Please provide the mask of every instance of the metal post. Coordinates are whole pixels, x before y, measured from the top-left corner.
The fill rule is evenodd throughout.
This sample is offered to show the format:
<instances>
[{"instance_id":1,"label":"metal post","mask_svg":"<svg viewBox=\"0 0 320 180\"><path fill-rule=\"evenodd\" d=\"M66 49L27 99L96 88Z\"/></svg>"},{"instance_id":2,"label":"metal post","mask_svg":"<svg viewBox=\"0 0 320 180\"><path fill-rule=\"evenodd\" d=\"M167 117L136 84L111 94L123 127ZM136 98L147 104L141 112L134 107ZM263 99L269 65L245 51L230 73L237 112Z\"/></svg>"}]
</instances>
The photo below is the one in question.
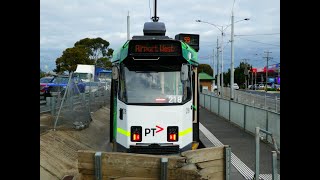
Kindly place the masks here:
<instances>
[{"instance_id":1,"label":"metal post","mask_svg":"<svg viewBox=\"0 0 320 180\"><path fill-rule=\"evenodd\" d=\"M225 175L225 179L228 180L230 179L231 165L231 146L230 148L229 146L225 148L225 161L226 159L225 166L225 170L226 168L225 173L226 173Z\"/></svg>"},{"instance_id":2,"label":"metal post","mask_svg":"<svg viewBox=\"0 0 320 180\"><path fill-rule=\"evenodd\" d=\"M166 180L168 179L167 176L168 175L167 170L168 172L167 168L168 162L168 158L161 158L161 162L160 175L160 180Z\"/></svg>"},{"instance_id":3,"label":"metal post","mask_svg":"<svg viewBox=\"0 0 320 180\"><path fill-rule=\"evenodd\" d=\"M224 30L222 25L222 32L221 30L222 35L221 42L221 97L223 97L224 91L224 80L223 76L224 76L223 72L223 68L224 58L223 60L224 46L223 40L224 32L223 32Z\"/></svg>"},{"instance_id":4,"label":"metal post","mask_svg":"<svg viewBox=\"0 0 320 180\"><path fill-rule=\"evenodd\" d=\"M220 82L220 71L219 64L220 66L219 55L219 49L218 40L219 40L217 36L217 86L218 94L219 98L221 94L220 95L221 91Z\"/></svg>"},{"instance_id":5,"label":"metal post","mask_svg":"<svg viewBox=\"0 0 320 180\"><path fill-rule=\"evenodd\" d=\"M248 106L244 105L244 126L243 124L244 128L244 132L246 129L246 107Z\"/></svg>"},{"instance_id":6,"label":"metal post","mask_svg":"<svg viewBox=\"0 0 320 180\"><path fill-rule=\"evenodd\" d=\"M260 153L260 138L259 134L260 132L260 128L258 127L256 127L255 138L255 147L256 145L255 150L255 172L254 179L257 180L259 179L259 162L260 164L259 160L260 161L259 157Z\"/></svg>"},{"instance_id":7,"label":"metal post","mask_svg":"<svg viewBox=\"0 0 320 180\"><path fill-rule=\"evenodd\" d=\"M69 87L71 86L69 86L71 79L72 75L72 71L69 75L68 85L67 86L64 93L63 97L61 101L60 107L57 115L56 118L54 126L54 132L56 129L56 127L58 119L60 115L61 110L63 106L64 100L65 102L66 95L68 92L69 91L70 91ZM55 107L54 109L54 114L55 112ZM54 101L55 103L55 98Z\"/></svg>"},{"instance_id":8,"label":"metal post","mask_svg":"<svg viewBox=\"0 0 320 180\"><path fill-rule=\"evenodd\" d=\"M229 102L229 121L231 121L231 101L227 101Z\"/></svg>"},{"instance_id":9,"label":"metal post","mask_svg":"<svg viewBox=\"0 0 320 180\"><path fill-rule=\"evenodd\" d=\"M130 19L129 12L128 10L127 23L127 40L130 40Z\"/></svg>"},{"instance_id":10,"label":"metal post","mask_svg":"<svg viewBox=\"0 0 320 180\"><path fill-rule=\"evenodd\" d=\"M220 117L220 98L218 98L218 114Z\"/></svg>"},{"instance_id":11,"label":"metal post","mask_svg":"<svg viewBox=\"0 0 320 180\"><path fill-rule=\"evenodd\" d=\"M212 73L214 79L215 77L214 64L214 48L213 50L213 56L212 63L213 75ZM212 80L212 84L213 90L212 88L211 92L214 92L215 83L215 79Z\"/></svg>"},{"instance_id":12,"label":"metal post","mask_svg":"<svg viewBox=\"0 0 320 180\"><path fill-rule=\"evenodd\" d=\"M277 159L277 153L276 151L272 151L272 180L278 180L278 174Z\"/></svg>"},{"instance_id":13,"label":"metal post","mask_svg":"<svg viewBox=\"0 0 320 180\"><path fill-rule=\"evenodd\" d=\"M52 97L46 97L45 101L46 99L46 106L50 108L51 108L52 105L50 104L52 103L51 100Z\"/></svg>"},{"instance_id":14,"label":"metal post","mask_svg":"<svg viewBox=\"0 0 320 180\"><path fill-rule=\"evenodd\" d=\"M232 10L231 25L231 66L230 70L231 74L230 79L230 84L231 90L230 92L231 96L230 96L232 101L234 98L234 86L233 88L234 80L234 17L233 12Z\"/></svg>"},{"instance_id":15,"label":"metal post","mask_svg":"<svg viewBox=\"0 0 320 180\"><path fill-rule=\"evenodd\" d=\"M251 75L251 86L253 90L253 72L251 67L251 72L252 70Z\"/></svg>"},{"instance_id":16,"label":"metal post","mask_svg":"<svg viewBox=\"0 0 320 180\"><path fill-rule=\"evenodd\" d=\"M102 180L102 169L101 156L101 152L96 152L95 155L95 174L96 180Z\"/></svg>"},{"instance_id":17,"label":"metal post","mask_svg":"<svg viewBox=\"0 0 320 180\"><path fill-rule=\"evenodd\" d=\"M257 72L255 72L255 91L256 89L256 84Z\"/></svg>"},{"instance_id":18,"label":"metal post","mask_svg":"<svg viewBox=\"0 0 320 180\"><path fill-rule=\"evenodd\" d=\"M209 111L211 112L211 99L212 95L210 95L210 107Z\"/></svg>"},{"instance_id":19,"label":"metal post","mask_svg":"<svg viewBox=\"0 0 320 180\"><path fill-rule=\"evenodd\" d=\"M275 112L277 112L277 96L275 96Z\"/></svg>"},{"instance_id":20,"label":"metal post","mask_svg":"<svg viewBox=\"0 0 320 180\"><path fill-rule=\"evenodd\" d=\"M205 94L203 94L204 98L204 102L203 103L205 109Z\"/></svg>"},{"instance_id":21,"label":"metal post","mask_svg":"<svg viewBox=\"0 0 320 180\"><path fill-rule=\"evenodd\" d=\"M264 104L264 109L267 109L266 104L266 99L267 95L265 93Z\"/></svg>"}]
</instances>

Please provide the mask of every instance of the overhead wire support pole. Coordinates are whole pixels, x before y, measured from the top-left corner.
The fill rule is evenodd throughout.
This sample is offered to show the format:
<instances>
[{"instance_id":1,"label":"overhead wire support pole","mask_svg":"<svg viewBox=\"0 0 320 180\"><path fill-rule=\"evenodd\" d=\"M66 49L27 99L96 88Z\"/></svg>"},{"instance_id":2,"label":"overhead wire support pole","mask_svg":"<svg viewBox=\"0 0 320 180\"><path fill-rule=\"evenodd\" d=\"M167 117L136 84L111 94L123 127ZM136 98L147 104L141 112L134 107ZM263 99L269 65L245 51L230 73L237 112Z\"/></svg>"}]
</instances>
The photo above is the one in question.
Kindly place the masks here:
<instances>
[{"instance_id":1,"label":"overhead wire support pole","mask_svg":"<svg viewBox=\"0 0 320 180\"><path fill-rule=\"evenodd\" d=\"M218 95L220 98L220 93L221 89L220 84L220 72L219 63L220 65L219 58L219 47L218 42L219 40L217 36L217 54L216 52L217 56L217 85Z\"/></svg>"},{"instance_id":2,"label":"overhead wire support pole","mask_svg":"<svg viewBox=\"0 0 320 180\"><path fill-rule=\"evenodd\" d=\"M214 47L213 49L213 55L212 62L212 66L213 74L212 72L213 78L215 78L215 74L214 65ZM212 92L214 92L215 84L215 80L213 79L212 83L213 87Z\"/></svg>"},{"instance_id":3,"label":"overhead wire support pole","mask_svg":"<svg viewBox=\"0 0 320 180\"><path fill-rule=\"evenodd\" d=\"M266 61L267 65L266 63L266 78L265 87L265 91L267 92L268 87L267 89L268 75L268 63L269 59L272 59L272 57L269 57L269 53L272 53L268 51L264 53L267 53L267 56L262 58L266 58L267 63Z\"/></svg>"},{"instance_id":4,"label":"overhead wire support pole","mask_svg":"<svg viewBox=\"0 0 320 180\"><path fill-rule=\"evenodd\" d=\"M222 57L221 62L222 60L221 67L221 86L222 88L224 84L223 75L223 47L223 35L224 35L227 28L231 26L232 30L231 35L231 66L233 66L229 69L234 69L234 45L233 47L234 39L234 24L238 22L250 20L250 18L246 18L241 20L235 21L234 22L233 10L232 8L232 20L231 24L224 26L219 26L212 23L200 20L196 20L196 22L200 22L208 24L213 26L218 29L221 33L222 34L221 49L222 54L221 57ZM234 71L231 71L230 82L231 87L230 96L231 101L234 97L234 89L233 85L234 81ZM220 85L218 82L218 93L220 94L220 90L222 96L222 92L220 87L219 86ZM218 77L220 77L219 71L218 73ZM218 58L217 57L217 62L219 62ZM219 52L220 51L217 51L217 55ZM220 81L220 79L217 80Z\"/></svg>"},{"instance_id":5,"label":"overhead wire support pole","mask_svg":"<svg viewBox=\"0 0 320 180\"><path fill-rule=\"evenodd\" d=\"M224 85L224 80L223 75L224 77L223 70L223 65L224 61L223 56L224 52L224 48L223 44L224 44L223 40L224 32L223 26L222 25L221 35L222 33L221 44L221 97L223 97Z\"/></svg>"},{"instance_id":6,"label":"overhead wire support pole","mask_svg":"<svg viewBox=\"0 0 320 180\"><path fill-rule=\"evenodd\" d=\"M230 99L233 100L234 98L234 85L233 87L234 83L234 19L233 10L232 8L231 27L231 61L230 74L231 72L230 79Z\"/></svg>"}]
</instances>

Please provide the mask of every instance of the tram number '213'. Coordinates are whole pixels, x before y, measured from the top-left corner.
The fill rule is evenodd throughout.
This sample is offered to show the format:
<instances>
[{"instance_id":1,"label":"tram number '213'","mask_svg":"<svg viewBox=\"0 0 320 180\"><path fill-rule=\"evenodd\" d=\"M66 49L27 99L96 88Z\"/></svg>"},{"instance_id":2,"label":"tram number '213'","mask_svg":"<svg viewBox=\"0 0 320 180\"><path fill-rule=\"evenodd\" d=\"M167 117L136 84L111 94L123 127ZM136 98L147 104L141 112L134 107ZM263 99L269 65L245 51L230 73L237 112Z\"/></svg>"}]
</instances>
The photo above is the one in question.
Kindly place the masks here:
<instances>
[{"instance_id":1,"label":"tram number '213'","mask_svg":"<svg viewBox=\"0 0 320 180\"><path fill-rule=\"evenodd\" d=\"M168 96L169 100L169 103L181 103L182 101L182 95L170 95Z\"/></svg>"}]
</instances>

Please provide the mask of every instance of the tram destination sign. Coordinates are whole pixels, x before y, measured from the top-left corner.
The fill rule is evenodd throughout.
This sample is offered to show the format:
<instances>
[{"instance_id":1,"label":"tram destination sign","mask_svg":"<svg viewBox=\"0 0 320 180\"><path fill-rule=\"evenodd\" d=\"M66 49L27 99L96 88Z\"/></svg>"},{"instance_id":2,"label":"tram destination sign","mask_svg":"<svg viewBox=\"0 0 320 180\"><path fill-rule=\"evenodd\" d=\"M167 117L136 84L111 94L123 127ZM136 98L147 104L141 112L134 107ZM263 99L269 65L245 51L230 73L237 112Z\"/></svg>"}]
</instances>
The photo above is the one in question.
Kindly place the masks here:
<instances>
[{"instance_id":1,"label":"tram destination sign","mask_svg":"<svg viewBox=\"0 0 320 180\"><path fill-rule=\"evenodd\" d=\"M182 51L181 47L181 43L179 41L165 40L131 40L129 43L129 54L135 56L180 56Z\"/></svg>"}]
</instances>

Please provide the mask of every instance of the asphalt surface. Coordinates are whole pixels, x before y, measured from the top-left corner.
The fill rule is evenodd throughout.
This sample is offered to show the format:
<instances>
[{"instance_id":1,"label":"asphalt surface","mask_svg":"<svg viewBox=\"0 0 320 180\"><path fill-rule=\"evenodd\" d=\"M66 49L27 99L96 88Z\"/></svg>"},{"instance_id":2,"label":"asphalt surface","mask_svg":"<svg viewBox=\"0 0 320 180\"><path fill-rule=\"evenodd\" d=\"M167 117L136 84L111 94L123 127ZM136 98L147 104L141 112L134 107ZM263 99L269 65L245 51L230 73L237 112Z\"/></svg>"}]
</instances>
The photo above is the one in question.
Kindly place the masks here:
<instances>
[{"instance_id":1,"label":"asphalt surface","mask_svg":"<svg viewBox=\"0 0 320 180\"><path fill-rule=\"evenodd\" d=\"M261 96L267 95L267 96L275 98L276 95L278 99L279 97L280 99L280 92L276 91L270 91L266 92L262 90L242 90L253 94L263 95Z\"/></svg>"},{"instance_id":2,"label":"asphalt surface","mask_svg":"<svg viewBox=\"0 0 320 180\"><path fill-rule=\"evenodd\" d=\"M254 135L250 134L237 126L232 124L227 120L201 107L199 114L200 122L220 141L225 145L230 145L232 153L235 155L253 171L255 170L255 139ZM274 147L261 141L260 142L260 174L272 174L272 155L271 151L274 151ZM240 173L232 166L231 173L231 179L244 179ZM204 141L203 144L208 144L206 139L202 133L200 135L201 140ZM280 157L278 154L278 174L280 174Z\"/></svg>"}]
</instances>

